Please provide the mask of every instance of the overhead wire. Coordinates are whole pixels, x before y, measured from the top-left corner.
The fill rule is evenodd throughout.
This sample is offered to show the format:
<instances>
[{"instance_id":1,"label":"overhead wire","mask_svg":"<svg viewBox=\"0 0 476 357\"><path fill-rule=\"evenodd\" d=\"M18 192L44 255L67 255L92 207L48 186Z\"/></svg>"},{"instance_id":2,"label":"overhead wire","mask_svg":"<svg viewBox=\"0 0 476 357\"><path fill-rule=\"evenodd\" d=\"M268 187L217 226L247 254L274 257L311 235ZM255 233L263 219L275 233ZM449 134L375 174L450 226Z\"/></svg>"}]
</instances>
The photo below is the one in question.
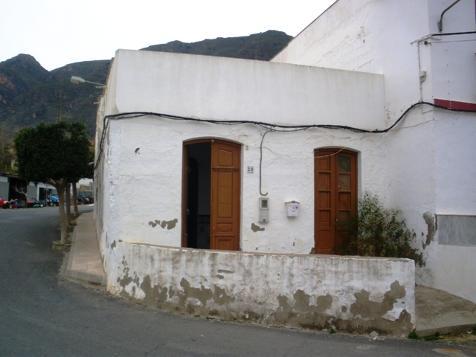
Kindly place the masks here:
<instances>
[{"instance_id":1,"label":"overhead wire","mask_svg":"<svg viewBox=\"0 0 476 357\"><path fill-rule=\"evenodd\" d=\"M266 129L265 135L269 132L289 132L305 130L316 128L335 130L348 130L356 133L377 134L387 133L398 125L407 115L410 111L419 106L430 106L439 109L455 112L460 112L475 113L475 110L458 109L450 108L429 102L423 101L419 101L408 107L398 118L395 122L385 129L375 129L371 130L351 126L334 124L299 124L295 125L285 124L279 124L249 120L204 119L163 113L142 111L117 113L107 115L103 117L103 126L99 146L97 158L93 170L97 169L103 154L105 137L108 130L111 120L119 120L132 119L142 117L157 117L168 120L181 121L216 124L237 125L253 125ZM261 142L260 152L262 155L262 144L264 140L264 135Z\"/></svg>"}]
</instances>

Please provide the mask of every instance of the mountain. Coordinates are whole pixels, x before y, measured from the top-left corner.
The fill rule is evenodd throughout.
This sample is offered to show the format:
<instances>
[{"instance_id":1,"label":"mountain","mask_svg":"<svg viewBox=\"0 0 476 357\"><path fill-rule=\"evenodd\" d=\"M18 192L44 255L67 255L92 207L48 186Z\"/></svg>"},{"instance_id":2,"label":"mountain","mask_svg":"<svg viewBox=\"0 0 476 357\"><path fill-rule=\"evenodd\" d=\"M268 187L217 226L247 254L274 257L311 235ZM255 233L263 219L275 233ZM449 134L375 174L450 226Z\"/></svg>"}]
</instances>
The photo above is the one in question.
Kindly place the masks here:
<instances>
[{"instance_id":1,"label":"mountain","mask_svg":"<svg viewBox=\"0 0 476 357\"><path fill-rule=\"evenodd\" d=\"M238 37L207 39L202 41L191 43L184 43L180 41L174 41L164 44L150 46L142 49L144 50L181 53L208 55L249 59L265 60L269 60L276 54L290 41L291 37L283 32L275 31L267 31L267 32Z\"/></svg>"},{"instance_id":2,"label":"mountain","mask_svg":"<svg viewBox=\"0 0 476 357\"><path fill-rule=\"evenodd\" d=\"M17 130L23 127L36 125L41 122L53 122L59 119L84 121L91 135L95 129L96 103L100 94L101 90L89 85L74 85L70 83L70 77L74 75L82 77L94 82L105 83L110 62L109 60L101 60L72 63L51 71L44 69L32 56L25 54L20 54L12 58L0 63L0 133L12 137ZM141 50L186 53L263 60L269 60L283 48L290 41L291 37L281 31L265 31L267 32L238 37L209 39L192 43L185 43L177 41L146 47Z\"/></svg>"}]
</instances>

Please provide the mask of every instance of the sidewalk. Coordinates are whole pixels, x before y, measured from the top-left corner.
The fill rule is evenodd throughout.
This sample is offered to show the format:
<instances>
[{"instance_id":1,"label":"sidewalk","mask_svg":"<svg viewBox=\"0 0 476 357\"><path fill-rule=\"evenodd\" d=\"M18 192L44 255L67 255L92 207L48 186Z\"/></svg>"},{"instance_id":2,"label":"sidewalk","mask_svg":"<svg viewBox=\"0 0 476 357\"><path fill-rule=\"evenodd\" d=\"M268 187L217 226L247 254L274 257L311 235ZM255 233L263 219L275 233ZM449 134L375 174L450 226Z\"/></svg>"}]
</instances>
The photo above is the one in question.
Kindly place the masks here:
<instances>
[{"instance_id":1,"label":"sidewalk","mask_svg":"<svg viewBox=\"0 0 476 357\"><path fill-rule=\"evenodd\" d=\"M72 234L72 245L70 251L66 256L63 264L62 275L66 278L80 281L97 285L105 285L106 279L99 251L98 241L96 235L95 224L93 218L93 212L88 212L80 215L76 221L76 225Z\"/></svg>"},{"instance_id":2,"label":"sidewalk","mask_svg":"<svg viewBox=\"0 0 476 357\"><path fill-rule=\"evenodd\" d=\"M443 334L471 331L472 327L476 327L476 304L457 296L448 293L444 291L422 286L417 286L415 291L416 299L416 313L417 317L416 332L419 336L426 336L433 335L437 333Z\"/></svg>"}]
</instances>

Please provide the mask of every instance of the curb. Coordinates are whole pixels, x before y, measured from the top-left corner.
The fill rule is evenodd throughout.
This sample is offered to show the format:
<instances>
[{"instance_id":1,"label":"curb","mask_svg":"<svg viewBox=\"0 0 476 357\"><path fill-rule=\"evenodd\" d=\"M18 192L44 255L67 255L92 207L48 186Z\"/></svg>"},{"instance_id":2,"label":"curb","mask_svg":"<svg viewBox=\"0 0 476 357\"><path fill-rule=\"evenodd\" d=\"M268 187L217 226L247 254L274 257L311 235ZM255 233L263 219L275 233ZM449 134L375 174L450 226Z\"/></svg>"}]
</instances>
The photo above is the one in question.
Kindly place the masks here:
<instances>
[{"instance_id":1,"label":"curb","mask_svg":"<svg viewBox=\"0 0 476 357\"><path fill-rule=\"evenodd\" d=\"M476 327L476 321L475 323L456 325L443 326L439 327L424 329L420 330L416 329L415 332L420 337L426 337L438 334L441 335L457 334L465 332L472 329Z\"/></svg>"},{"instance_id":2,"label":"curb","mask_svg":"<svg viewBox=\"0 0 476 357\"><path fill-rule=\"evenodd\" d=\"M63 261L60 269L59 274L62 278L70 281L89 284L91 285L105 287L106 285L105 277L103 277L93 274L78 270L72 270L72 256L75 250L74 247L74 243L77 238L78 230L80 229L80 225L76 224L71 234L71 247L69 251L64 253Z\"/></svg>"}]
</instances>

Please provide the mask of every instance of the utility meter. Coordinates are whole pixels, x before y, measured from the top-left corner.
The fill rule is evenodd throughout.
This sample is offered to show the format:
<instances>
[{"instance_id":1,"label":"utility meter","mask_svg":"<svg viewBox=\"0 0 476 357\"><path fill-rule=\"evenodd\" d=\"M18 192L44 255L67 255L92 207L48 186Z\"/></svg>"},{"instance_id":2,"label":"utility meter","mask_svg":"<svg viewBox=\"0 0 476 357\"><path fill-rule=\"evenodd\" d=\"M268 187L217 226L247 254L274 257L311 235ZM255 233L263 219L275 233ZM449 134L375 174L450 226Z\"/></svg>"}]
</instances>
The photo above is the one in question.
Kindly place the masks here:
<instances>
[{"instance_id":1,"label":"utility meter","mask_svg":"<svg viewBox=\"0 0 476 357\"><path fill-rule=\"evenodd\" d=\"M262 223L268 223L269 221L269 198L267 197L260 197L259 200L259 222Z\"/></svg>"}]
</instances>

